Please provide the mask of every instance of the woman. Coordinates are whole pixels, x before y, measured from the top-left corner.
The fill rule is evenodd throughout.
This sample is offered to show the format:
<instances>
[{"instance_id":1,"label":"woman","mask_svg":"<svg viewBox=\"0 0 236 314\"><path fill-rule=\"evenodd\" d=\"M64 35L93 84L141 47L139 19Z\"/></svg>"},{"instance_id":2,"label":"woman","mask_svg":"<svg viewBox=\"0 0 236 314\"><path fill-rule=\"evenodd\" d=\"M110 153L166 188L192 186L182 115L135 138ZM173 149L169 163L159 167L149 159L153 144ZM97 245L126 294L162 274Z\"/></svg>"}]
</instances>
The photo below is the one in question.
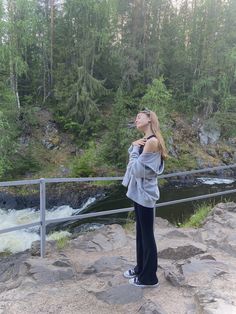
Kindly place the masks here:
<instances>
[{"instance_id":1,"label":"woman","mask_svg":"<svg viewBox=\"0 0 236 314\"><path fill-rule=\"evenodd\" d=\"M159 198L159 190L157 184L157 175L163 172L164 168L164 161L167 157L167 153L164 141L160 131L158 119L155 112L145 109L139 112L135 120L136 128L144 134L144 137L133 142L129 150L129 161L125 175L122 184L128 188L127 193L128 198L134 201L134 205L136 220L136 243L137 265L132 269L127 270L124 274L125 278L130 278L129 283L139 287L154 287L159 285L156 273L157 269L157 250L155 241L153 224L154 220L154 207L156 202Z\"/></svg>"}]
</instances>

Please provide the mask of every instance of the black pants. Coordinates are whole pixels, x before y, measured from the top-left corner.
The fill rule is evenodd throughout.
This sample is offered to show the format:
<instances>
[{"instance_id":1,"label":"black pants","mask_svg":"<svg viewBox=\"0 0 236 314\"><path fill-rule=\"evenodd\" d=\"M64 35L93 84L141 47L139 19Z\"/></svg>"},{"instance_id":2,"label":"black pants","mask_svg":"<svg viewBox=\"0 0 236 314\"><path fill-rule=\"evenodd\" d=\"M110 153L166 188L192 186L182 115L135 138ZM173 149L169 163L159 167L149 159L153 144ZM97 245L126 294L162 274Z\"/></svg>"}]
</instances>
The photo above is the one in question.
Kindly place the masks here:
<instances>
[{"instance_id":1,"label":"black pants","mask_svg":"<svg viewBox=\"0 0 236 314\"><path fill-rule=\"evenodd\" d=\"M138 274L138 278L142 284L156 284L158 281L156 273L157 271L157 249L154 234L153 226L154 218L153 208L144 207L134 202L135 213L136 217L136 242L137 264L134 270Z\"/></svg>"}]
</instances>

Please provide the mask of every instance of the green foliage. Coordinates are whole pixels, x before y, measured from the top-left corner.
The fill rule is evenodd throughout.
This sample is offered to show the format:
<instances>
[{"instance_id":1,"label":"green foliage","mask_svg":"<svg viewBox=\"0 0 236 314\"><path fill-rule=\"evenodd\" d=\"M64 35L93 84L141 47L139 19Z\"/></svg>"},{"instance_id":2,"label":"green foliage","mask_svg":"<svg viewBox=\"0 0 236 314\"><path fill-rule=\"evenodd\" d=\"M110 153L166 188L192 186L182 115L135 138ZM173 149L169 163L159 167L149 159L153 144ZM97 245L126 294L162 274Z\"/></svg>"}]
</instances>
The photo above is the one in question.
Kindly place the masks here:
<instances>
[{"instance_id":1,"label":"green foliage","mask_svg":"<svg viewBox=\"0 0 236 314\"><path fill-rule=\"evenodd\" d=\"M172 96L171 92L167 89L164 83L164 79L165 78L161 77L158 79L154 79L151 85L148 86L146 94L142 97L141 105L150 109L157 113L159 119L161 123L168 124L168 114L171 109L172 109L171 104L172 106Z\"/></svg>"},{"instance_id":2,"label":"green foliage","mask_svg":"<svg viewBox=\"0 0 236 314\"><path fill-rule=\"evenodd\" d=\"M116 95L116 100L112 108L111 116L109 117L109 121L107 121L108 131L104 140L102 155L105 160L110 164L114 164L119 168L125 168L127 161L127 150L132 140L131 140L134 135L131 133L135 133L128 128L128 124L129 110L128 108L130 103L130 99L126 97L123 93L121 89L119 89Z\"/></svg>"},{"instance_id":3,"label":"green foliage","mask_svg":"<svg viewBox=\"0 0 236 314\"><path fill-rule=\"evenodd\" d=\"M12 168L8 169L7 176L7 178L17 178L23 176L27 173L29 173L33 174L41 170L42 164L39 160L38 161L34 155L33 155L32 151L28 150L24 155L20 154L16 154L15 156L11 156L11 167Z\"/></svg>"},{"instance_id":4,"label":"green foliage","mask_svg":"<svg viewBox=\"0 0 236 314\"><path fill-rule=\"evenodd\" d=\"M63 79L58 82L55 87L55 95L58 102L58 119L63 125L65 129L72 131L79 137L91 135L96 132L98 123L99 109L96 103L96 98L108 93L102 82L96 79L86 71L87 70L82 66L70 71L69 75L64 75ZM63 69L64 73L65 69Z\"/></svg>"},{"instance_id":5,"label":"green foliage","mask_svg":"<svg viewBox=\"0 0 236 314\"><path fill-rule=\"evenodd\" d=\"M236 136L236 111L234 112L218 112L215 114L214 119L221 130L222 136L223 137L225 138L234 137Z\"/></svg>"},{"instance_id":6,"label":"green foliage","mask_svg":"<svg viewBox=\"0 0 236 314\"><path fill-rule=\"evenodd\" d=\"M16 128L12 121L10 122L6 119L7 115L6 113L4 114L1 110L0 113L0 135L1 133L0 140L0 178L4 176L12 167L11 158L12 158L12 154L15 154L16 146L15 144Z\"/></svg>"},{"instance_id":7,"label":"green foliage","mask_svg":"<svg viewBox=\"0 0 236 314\"><path fill-rule=\"evenodd\" d=\"M212 210L212 204L203 203L203 204L198 206L194 214L186 221L180 226L183 227L192 227L196 228L201 227L201 226L203 222L210 213Z\"/></svg>"},{"instance_id":8,"label":"green foliage","mask_svg":"<svg viewBox=\"0 0 236 314\"><path fill-rule=\"evenodd\" d=\"M191 153L182 153L178 158L170 157L165 163L165 170L169 173L180 170L193 170L197 168L197 162L196 160Z\"/></svg>"},{"instance_id":9,"label":"green foliage","mask_svg":"<svg viewBox=\"0 0 236 314\"><path fill-rule=\"evenodd\" d=\"M68 244L69 240L69 238L67 237L63 237L56 240L57 249L60 250L66 248Z\"/></svg>"},{"instance_id":10,"label":"green foliage","mask_svg":"<svg viewBox=\"0 0 236 314\"><path fill-rule=\"evenodd\" d=\"M1 115L0 166L0 176L17 166L21 174L27 169L27 163L37 170L38 165L30 163L31 155L17 164L15 154L18 132L30 133L30 128L37 127L36 111L32 108L37 106L50 108L55 118L65 130L73 133L79 147L86 147L87 140L108 131L102 142L101 154L105 162L124 169L127 161L127 147L137 134L127 128L130 117L136 114L141 105L154 110L160 119L164 137L169 137L169 113L173 110L180 111L190 116L197 112L204 115L210 125L219 127L223 138L235 136L236 70L236 35L236 1L200 0L193 1L190 6L188 1L181 1L177 10L170 0L123 1L111 0L66 0L52 7L50 1L22 0L0 1L0 107ZM90 166L86 166L86 161L81 161L82 167L78 166L78 174L84 169L86 174L93 173ZM185 164L189 156L185 155L178 161L178 165L189 168L195 168ZM20 109L15 105L19 95L19 101Z\"/></svg>"},{"instance_id":11,"label":"green foliage","mask_svg":"<svg viewBox=\"0 0 236 314\"><path fill-rule=\"evenodd\" d=\"M96 174L96 167L99 161L99 156L97 155L97 151L96 146L94 142L90 142L89 145L88 149L85 150L81 156L77 157L75 157L71 164L71 176L74 177L86 177L95 176Z\"/></svg>"}]
</instances>

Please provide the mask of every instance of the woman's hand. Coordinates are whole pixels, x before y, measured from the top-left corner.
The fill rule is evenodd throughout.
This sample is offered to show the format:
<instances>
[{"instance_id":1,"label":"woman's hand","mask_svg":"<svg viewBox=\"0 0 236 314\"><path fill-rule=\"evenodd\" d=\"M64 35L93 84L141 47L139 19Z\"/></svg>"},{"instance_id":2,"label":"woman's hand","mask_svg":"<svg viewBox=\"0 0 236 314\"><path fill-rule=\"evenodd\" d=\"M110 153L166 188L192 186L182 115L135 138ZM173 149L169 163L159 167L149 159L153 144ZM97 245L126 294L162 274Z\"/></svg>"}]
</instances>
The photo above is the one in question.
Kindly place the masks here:
<instances>
[{"instance_id":1,"label":"woman's hand","mask_svg":"<svg viewBox=\"0 0 236 314\"><path fill-rule=\"evenodd\" d=\"M146 142L146 138L143 138L139 139L133 142L132 143L133 146L144 146Z\"/></svg>"}]
</instances>

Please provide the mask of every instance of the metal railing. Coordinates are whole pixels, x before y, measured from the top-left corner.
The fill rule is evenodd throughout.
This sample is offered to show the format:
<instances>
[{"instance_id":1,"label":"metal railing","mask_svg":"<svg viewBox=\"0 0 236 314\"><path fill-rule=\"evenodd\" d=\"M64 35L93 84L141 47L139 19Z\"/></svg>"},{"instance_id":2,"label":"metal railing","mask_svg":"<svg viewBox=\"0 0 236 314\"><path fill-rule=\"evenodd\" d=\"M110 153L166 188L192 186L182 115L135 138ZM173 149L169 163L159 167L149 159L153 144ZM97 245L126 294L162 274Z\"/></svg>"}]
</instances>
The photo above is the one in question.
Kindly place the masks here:
<instances>
[{"instance_id":1,"label":"metal railing","mask_svg":"<svg viewBox=\"0 0 236 314\"><path fill-rule=\"evenodd\" d=\"M77 220L94 217L114 214L133 211L134 209L133 207L110 210L99 212L83 214L61 218L55 219L50 219L46 220L45 214L46 208L46 183L54 183L77 182L83 182L106 181L119 181L123 179L123 177L97 177L93 178L44 178L33 180L10 181L4 182L0 182L0 187L4 187L26 185L40 185L40 221L36 222L12 227L3 229L0 230L0 234L6 233L22 229L30 228L31 227L40 226L40 255L42 258L45 256L46 236L46 227L48 224ZM236 189L229 190L208 194L182 199L159 203L155 204L154 213L156 208L175 204L185 202L209 198L211 197L235 193ZM221 170L236 168L236 164L231 164L233 165L215 167L189 171L180 172L163 175L158 176L158 179L162 179L179 176L185 176L199 173L216 171Z\"/></svg>"}]
</instances>

